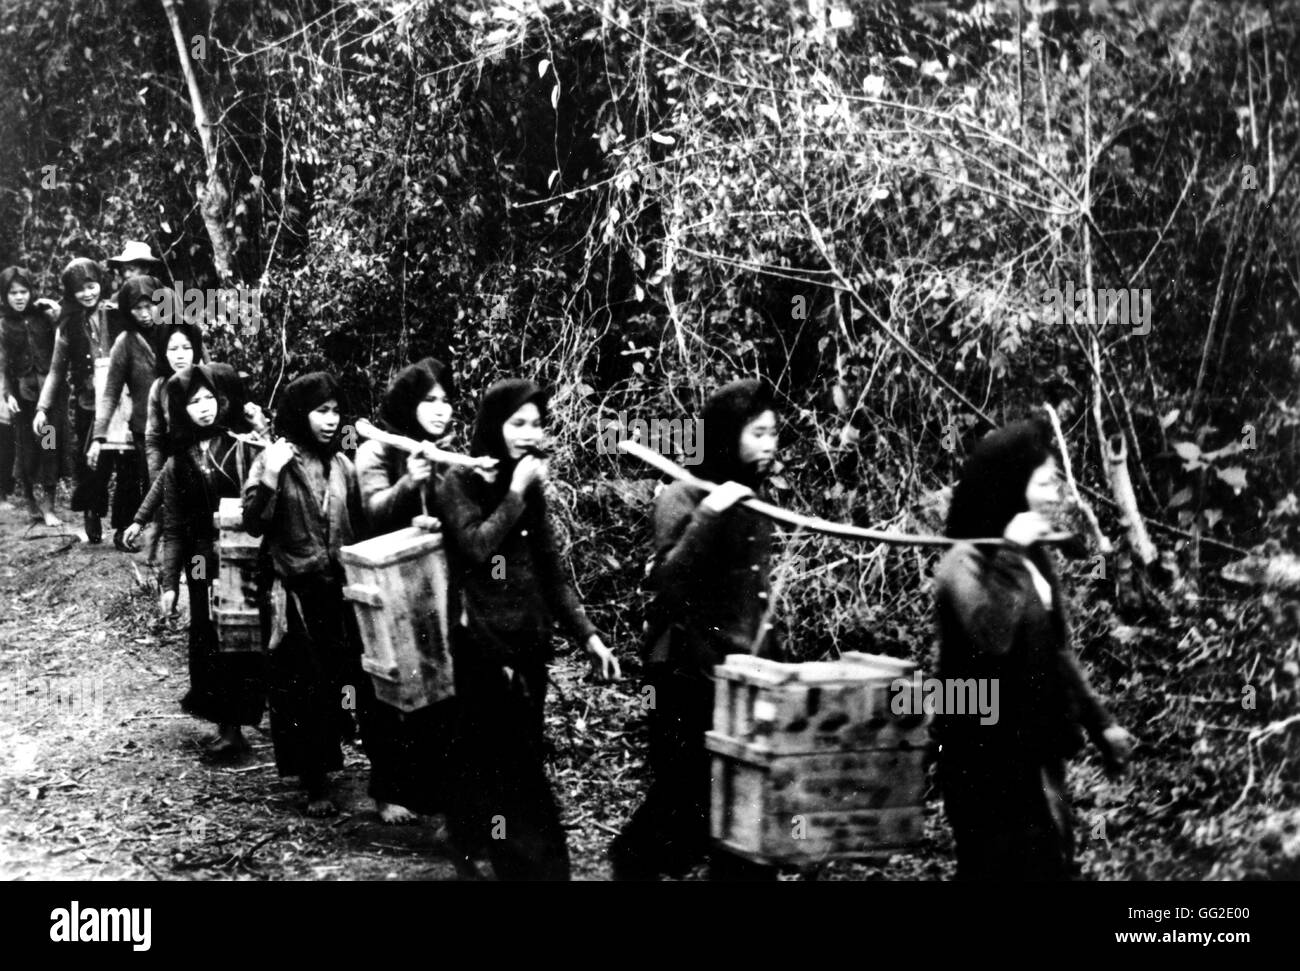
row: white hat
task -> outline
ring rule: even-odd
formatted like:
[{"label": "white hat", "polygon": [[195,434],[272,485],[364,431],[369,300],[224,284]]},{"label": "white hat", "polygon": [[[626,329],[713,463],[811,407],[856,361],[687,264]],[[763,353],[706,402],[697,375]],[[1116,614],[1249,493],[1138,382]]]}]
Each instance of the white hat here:
[{"label": "white hat", "polygon": [[125,243],[123,252],[118,256],[109,258],[107,261],[110,265],[136,263],[156,263],[160,261],[152,255],[149,245],[144,242],[130,240]]}]

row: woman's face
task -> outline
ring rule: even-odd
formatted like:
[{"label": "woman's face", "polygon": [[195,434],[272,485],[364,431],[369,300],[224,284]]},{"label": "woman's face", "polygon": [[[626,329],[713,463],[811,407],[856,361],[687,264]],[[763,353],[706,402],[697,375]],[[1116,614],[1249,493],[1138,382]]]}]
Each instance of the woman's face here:
[{"label": "woman's face", "polygon": [[745,465],[756,464],[760,472],[767,472],[775,459],[778,441],[778,432],[775,413],[769,409],[754,418],[743,427],[740,435],[738,452],[741,463]]},{"label": "woman's face", "polygon": [[194,352],[192,343],[183,332],[175,332],[169,338],[165,352],[166,360],[174,372],[179,371],[194,364]]},{"label": "woman's face", "polygon": [[198,427],[210,427],[215,421],[218,405],[216,396],[211,389],[204,387],[199,387],[190,397],[187,403],[187,413],[191,421]]},{"label": "woman's face", "polygon": [[150,329],[153,325],[155,321],[154,314],[155,305],[148,300],[139,300],[132,308],[130,312],[133,319],[140,328],[144,330]]},{"label": "woman's face", "polygon": [[100,284],[92,281],[86,281],[74,294],[74,298],[83,306],[87,308],[92,308],[96,306],[99,301],[100,293]]},{"label": "woman's face", "polygon": [[10,307],[16,312],[20,313],[24,312],[30,299],[30,290],[20,282],[16,282],[11,285],[6,297]]},{"label": "woman's face", "polygon": [[440,384],[435,383],[416,407],[416,418],[419,425],[428,436],[435,439],[441,437],[446,431],[451,419],[452,413],[447,394]]},{"label": "woman's face", "polygon": [[1059,506],[1062,500],[1061,484],[1054,456],[1049,458],[1034,470],[1030,477],[1025,493],[1027,507],[1031,511],[1050,516]]},{"label": "woman's face", "polygon": [[338,401],[332,397],[307,414],[310,430],[313,435],[320,444],[328,444],[333,438],[338,429],[340,422],[340,415]]},{"label": "woman's face", "polygon": [[531,447],[540,446],[545,438],[540,412],[536,404],[532,402],[527,402],[508,418],[502,427],[502,435],[508,456],[512,461],[523,457]]}]

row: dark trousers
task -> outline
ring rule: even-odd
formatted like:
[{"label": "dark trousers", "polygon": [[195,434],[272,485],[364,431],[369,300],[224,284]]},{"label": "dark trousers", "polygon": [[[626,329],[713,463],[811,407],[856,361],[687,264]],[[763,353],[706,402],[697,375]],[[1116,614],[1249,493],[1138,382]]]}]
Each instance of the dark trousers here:
[{"label": "dark trousers", "polygon": [[190,623],[188,649],[190,689],[181,702],[182,710],[191,715],[221,725],[259,725],[264,711],[264,658],[261,652],[240,652],[224,653],[219,650],[217,632],[210,613],[209,590],[217,568],[215,555],[198,553],[186,560],[184,565],[190,604]]},{"label": "dark trousers", "polygon": [[650,728],[649,763],[654,777],[647,796],[611,847],[611,854],[624,872],[631,872],[648,878],[658,873],[678,874],[691,868],[709,852],[709,811],[712,763],[703,741],[712,721],[713,683],[709,679],[655,668],[647,673],[648,684],[653,690],[653,707],[649,710]]},{"label": "dark trousers", "polygon": [[981,752],[967,753],[945,744],[938,766],[946,813],[956,838],[957,881],[1060,881],[1073,879],[1075,872],[1072,815],[1064,782],[1065,763],[1060,759],[1033,761]]},{"label": "dark trousers", "polygon": [[358,683],[357,712],[363,745],[371,766],[368,794],[378,802],[397,804],[428,816],[446,810],[451,737],[456,729],[457,699],[449,698],[421,709],[405,713],[376,698],[370,676],[363,673]]},{"label": "dark trousers", "polygon": [[43,435],[37,436],[32,427],[37,401],[19,399],[20,408],[12,417],[16,464],[15,477],[24,495],[30,497],[35,487],[40,486],[52,496],[57,483],[59,466],[59,450],[64,437],[64,410],[57,406],[47,416],[47,425]]},{"label": "dark trousers", "polygon": [[73,478],[74,484],[70,507],[74,512],[89,512],[102,518],[108,514],[109,493],[108,486],[116,458],[116,452],[102,452],[96,469],[91,469],[87,463],[87,456],[93,432],[95,414],[93,410],[85,409],[74,403],[73,420],[74,439],[77,444]]},{"label": "dark trousers", "polygon": [[[501,665],[483,660],[468,631],[458,627],[453,634],[453,655],[460,718],[453,749],[455,783],[447,820],[452,837],[463,852],[486,851],[498,880],[569,880],[570,866],[565,830],[545,772],[543,713],[547,683],[545,661],[523,661],[508,674]],[[524,656],[544,657],[540,646]]]},{"label": "dark trousers", "polygon": [[711,798],[711,757],[705,746],[705,734],[713,725],[714,681],[698,675],[670,671],[666,666],[649,669],[646,680],[653,689],[654,706],[650,710],[650,764],[654,779],[645,799],[611,846],[610,854],[618,876],[634,879],[652,879],[660,873],[680,875],[708,857],[711,881],[768,881],[776,879],[777,869],[769,865],[749,862],[712,846],[709,821]]},{"label": "dark trousers", "polygon": [[[112,494],[111,525],[114,530],[125,529],[133,523],[135,515],[148,489],[149,481],[143,433],[132,433],[134,450],[113,452],[116,478]],[[101,451],[101,459],[110,453]]]},{"label": "dark trousers", "polygon": [[11,415],[11,422],[0,423],[0,500],[6,499],[14,490],[16,455],[16,445],[14,428]]},{"label": "dark trousers", "polygon": [[340,584],[323,574],[313,574],[282,580],[286,590],[288,631],[268,657],[268,696],[272,737],[278,773],[282,776],[300,776],[310,780],[343,768],[341,743],[352,735],[352,713],[359,705],[358,695],[363,691],[355,622],[343,601]]}]

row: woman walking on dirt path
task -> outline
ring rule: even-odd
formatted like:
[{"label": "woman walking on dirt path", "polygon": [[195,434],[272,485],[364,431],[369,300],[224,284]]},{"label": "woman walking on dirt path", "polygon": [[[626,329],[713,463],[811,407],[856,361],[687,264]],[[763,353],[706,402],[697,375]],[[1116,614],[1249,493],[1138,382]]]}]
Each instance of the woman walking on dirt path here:
[{"label": "woman walking on dirt path", "polygon": [[1015,546],[982,548],[965,542],[953,546],[939,564],[936,576],[936,603],[941,642],[937,674],[942,679],[996,679],[1000,693],[999,718],[990,725],[971,715],[941,714],[933,731],[940,743],[939,774],[947,814],[956,838],[958,880],[1065,880],[1074,877],[1072,812],[1065,783],[1065,762],[1083,746],[1082,728],[1099,748],[1110,771],[1122,769],[1134,743],[1130,734],[1116,724],[1085,678],[1072,648],[1064,592],[1047,548],[1036,542],[1055,528],[1051,520],[1062,499],[1047,425],[1021,420],[983,437],[967,461],[949,509],[947,535],[955,539],[1002,536]]},{"label": "woman walking on dirt path", "polygon": [[[654,880],[661,873],[682,874],[710,854],[709,821],[711,766],[704,735],[712,726],[714,690],[713,669],[732,653],[750,654],[761,639],[760,656],[777,657],[777,640],[767,626],[770,559],[774,529],[770,520],[736,504],[760,489],[775,460],[778,434],[771,388],[759,379],[742,379],[720,388],[707,402],[702,415],[705,456],[697,474],[720,485],[712,494],[684,483],[671,483],[654,501],[654,556],[646,585],[652,593],[644,645],[647,682],[654,688],[655,704],[650,713],[652,785],[644,802],[609,848],[615,880]],[[711,858],[713,880],[767,880],[776,877],[773,868],[748,864],[718,850]]]},{"label": "woman walking on dirt path", "polygon": [[540,387],[528,380],[503,380],[484,394],[474,427],[471,455],[497,459],[494,470],[455,467],[445,476],[439,494],[452,584],[452,648],[461,723],[455,742],[456,786],[448,821],[453,841],[464,852],[487,851],[498,880],[568,880],[570,873],[568,850],[559,812],[545,773],[543,717],[553,617],[587,648],[594,673],[608,681],[620,677],[619,665],[583,611],[560,557],[543,490],[548,472],[541,446],[547,399]]},{"label": "woman walking on dirt path", "polygon": [[[154,344],[155,376],[147,394],[144,440],[144,451],[149,487],[122,539],[127,548],[134,551],[140,533],[153,521],[162,504],[161,470],[171,453],[169,411],[165,389],[168,381],[174,374],[204,361],[202,336],[198,327],[189,323],[164,321],[155,327]],[[244,414],[256,434],[265,435],[270,427],[259,406],[251,402],[244,404]],[[156,531],[149,543],[149,565],[153,566],[160,531]]]},{"label": "woman walking on dirt path", "polygon": [[[21,267],[11,266],[0,272],[0,398],[8,412],[13,445],[5,460],[10,466],[0,472],[0,477],[11,475],[27,503],[30,515],[50,526],[62,525],[54,513],[54,500],[58,477],[60,448],[64,437],[63,427],[64,409],[58,409],[48,430],[41,435],[33,428],[39,399],[52,361],[57,331],[58,305],[48,300],[39,300],[30,275]],[[39,500],[35,497],[38,488],[42,491]]]},{"label": "woman walking on dirt path", "polygon": [[206,755],[216,760],[234,759],[248,749],[240,726],[258,726],[263,716],[264,662],[260,652],[221,652],[209,608],[209,590],[219,568],[215,554],[216,528],[212,519],[222,498],[238,497],[250,459],[250,448],[225,433],[252,431],[243,417],[243,391],[237,375],[229,365],[198,365],[176,373],[167,383],[168,407],[172,422],[172,452],[160,474],[163,491],[163,555],[161,607],[165,616],[175,609],[180,573],[184,569],[190,604],[189,651],[190,690],[180,704],[189,715],[217,723],[218,735],[206,743]]},{"label": "woman walking on dirt path", "polygon": [[353,464],[341,451],[340,392],[333,376],[315,371],[288,384],[275,423],[281,437],[257,456],[244,487],[244,528],[251,536],[263,536],[275,575],[271,591],[272,632],[268,646],[268,697],[277,768],[281,777],[298,776],[307,794],[306,814],[317,818],[338,813],[327,774],[342,769],[341,742],[353,734],[351,709],[369,684],[360,666],[360,639],[353,612],[342,597],[344,574],[338,550],[356,539],[362,515]]},{"label": "woman walking on dirt path", "polygon": [[[373,691],[366,691],[366,704],[359,707],[364,743],[371,762],[370,794],[384,823],[398,824],[416,822],[415,812],[430,815],[446,810],[447,750],[454,726],[455,698],[450,698],[405,714],[373,698]],[[409,527],[418,515],[438,516],[437,490],[443,476],[429,459],[375,441],[363,441],[356,454],[357,477],[370,537]],[[380,406],[375,423],[385,431],[448,447],[454,386],[450,370],[435,358],[426,358],[401,370],[391,383]]]},{"label": "woman walking on dirt path", "polygon": [[[103,298],[104,272],[94,260],[79,258],[71,261],[62,272],[63,298],[53,352],[33,422],[33,431],[38,437],[44,434],[48,416],[62,412],[63,388],[71,392],[76,459],[71,509],[83,513],[86,542],[96,545],[102,541],[102,519],[109,511],[109,481],[117,462],[107,457],[92,467],[88,462],[97,405],[95,382],[96,367],[106,367],[118,328],[115,304]],[[52,515],[52,504],[47,512],[47,521]]]},{"label": "woman walking on dirt path", "polygon": [[131,406],[128,424],[132,448],[116,454],[118,475],[113,501],[114,546],[120,550],[129,550],[123,541],[123,533],[130,524],[144,496],[148,482],[145,442],[149,389],[155,378],[156,365],[154,293],[162,284],[152,276],[137,276],[128,280],[119,290],[115,301],[125,326],[112,345],[104,388],[97,401],[93,433],[86,460],[92,470],[96,468],[107,446],[111,420],[119,406],[124,388],[130,394]]}]

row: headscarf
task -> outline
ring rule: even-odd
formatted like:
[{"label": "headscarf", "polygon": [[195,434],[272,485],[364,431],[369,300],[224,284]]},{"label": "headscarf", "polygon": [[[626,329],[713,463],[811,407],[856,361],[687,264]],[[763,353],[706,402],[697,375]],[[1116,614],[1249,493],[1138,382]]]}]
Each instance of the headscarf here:
[{"label": "headscarf", "polygon": [[115,300],[125,328],[137,332],[141,330],[139,322],[133,317],[132,310],[141,302],[153,304],[153,292],[162,288],[162,283],[153,276],[139,276],[129,280],[118,290]]},{"label": "headscarf", "polygon": [[286,387],[276,419],[276,429],[279,434],[301,449],[326,457],[338,451],[341,446],[342,422],[330,443],[321,444],[311,432],[308,414],[330,399],[335,399],[342,407],[342,398],[336,378],[326,372],[311,372],[297,378]]},{"label": "headscarf", "polygon": [[201,330],[195,325],[185,322],[173,322],[156,327],[154,347],[155,351],[155,373],[157,377],[170,378],[174,372],[167,358],[166,350],[171,337],[174,333],[181,333],[187,337],[193,348],[193,364],[203,363],[204,351]]},{"label": "headscarf", "polygon": [[[175,452],[180,452],[196,442],[221,433],[226,429],[231,403],[223,388],[223,377],[219,377],[214,369],[229,366],[200,364],[178,371],[167,382],[165,389],[168,404],[169,430]],[[211,390],[217,399],[217,413],[212,425],[205,427],[196,426],[188,415],[187,406],[191,397],[198,389],[205,387]]]},{"label": "headscarf", "polygon": [[723,386],[710,397],[702,412],[703,460],[698,471],[701,478],[717,483],[731,480],[753,487],[758,484],[761,474],[756,464],[742,464],[739,453],[740,435],[746,425],[764,412],[776,409],[771,387],[761,379],[740,379]]},{"label": "headscarf", "polygon": [[451,400],[455,393],[451,369],[435,358],[427,357],[402,369],[392,381],[380,406],[376,423],[385,430],[420,440],[427,438],[428,434],[419,423],[416,414],[417,407],[435,385],[440,385]]},{"label": "headscarf", "polygon": [[[1045,419],[1034,418],[1013,422],[984,436],[964,464],[949,510],[946,534],[953,539],[1000,538],[1008,523],[1018,514],[1028,510],[1025,492],[1034,470],[1053,457],[1051,428]],[[1045,547],[1040,544],[1029,549],[1028,556],[1056,588],[1055,573]]]},{"label": "headscarf", "polygon": [[526,403],[533,402],[538,407],[542,420],[547,416],[548,395],[539,385],[528,379],[505,379],[494,384],[486,391],[478,409],[470,449],[471,456],[486,456],[498,459],[498,482],[504,478],[507,482],[516,460],[510,458],[502,433],[503,424]]}]

